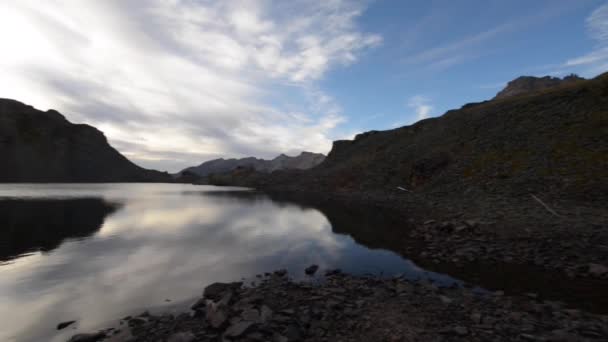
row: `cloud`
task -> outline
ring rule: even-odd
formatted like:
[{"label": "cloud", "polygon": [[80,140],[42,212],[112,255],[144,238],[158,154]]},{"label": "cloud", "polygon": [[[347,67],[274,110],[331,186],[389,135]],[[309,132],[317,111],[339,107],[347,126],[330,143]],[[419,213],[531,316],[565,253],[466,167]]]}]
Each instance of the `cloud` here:
[{"label": "cloud", "polygon": [[[517,18],[510,18],[495,26],[481,31],[477,31],[461,37],[409,54],[401,60],[402,63],[411,66],[416,66],[416,71],[420,70],[436,72],[450,68],[497,52],[504,48],[504,44],[497,44],[504,36],[517,33],[552,19],[570,11],[582,4],[577,2],[567,1],[556,1],[550,8],[546,8],[541,12],[530,10],[526,13],[521,13]],[[452,13],[436,12],[424,17],[412,29],[417,35],[424,36],[418,32],[427,32],[445,26],[445,22],[452,17]],[[482,15],[484,11],[492,9],[492,4],[478,8],[478,12]],[[405,36],[411,36],[411,32],[407,32]]]},{"label": "cloud", "polygon": [[407,64],[425,64],[430,67],[442,69],[461,63],[478,54],[472,48],[485,42],[495,37],[500,34],[514,30],[517,26],[512,23],[507,23],[487,31],[471,35],[455,41],[426,50],[405,58],[403,62]]},{"label": "cloud", "polygon": [[2,97],[11,97],[44,109],[56,108],[73,121],[90,123],[104,131],[111,142],[135,161],[145,166],[168,168],[173,171],[214,157],[254,155],[264,157],[304,150],[327,152],[337,126],[345,120],[339,104],[317,84],[329,70],[353,64],[364,51],[381,43],[381,36],[360,31],[356,21],[366,8],[363,4],[352,0],[273,2],[263,0],[214,2],[179,0],[124,1],[95,1],[79,2],[63,0],[43,2],[25,0],[0,4],[0,38],[3,42],[3,52],[0,56],[0,93]]},{"label": "cloud", "polygon": [[596,41],[596,45],[592,51],[586,54],[566,61],[561,67],[559,71],[563,71],[565,69],[582,68],[584,74],[594,76],[599,73],[604,72],[608,69],[608,4],[605,4],[593,11],[586,20],[586,24],[588,33],[591,38]]},{"label": "cloud", "polygon": [[427,118],[431,116],[434,109],[434,107],[428,97],[421,95],[414,95],[409,98],[407,102],[407,107],[413,110],[415,114],[413,118],[410,114],[407,120],[394,122],[394,123],[390,125],[391,128],[395,128],[416,123],[416,122]]},{"label": "cloud", "polygon": [[419,95],[415,95],[408,100],[407,106],[415,110],[416,116],[416,121],[418,121],[429,117],[434,107],[430,103],[430,99],[424,96]]}]

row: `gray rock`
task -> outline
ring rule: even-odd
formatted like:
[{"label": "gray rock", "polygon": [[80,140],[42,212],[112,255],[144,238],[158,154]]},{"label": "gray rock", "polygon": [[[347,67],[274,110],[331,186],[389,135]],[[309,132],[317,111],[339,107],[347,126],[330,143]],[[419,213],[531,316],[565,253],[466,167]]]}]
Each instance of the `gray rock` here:
[{"label": "gray rock", "polygon": [[258,310],[256,309],[247,309],[242,312],[241,317],[244,321],[260,322],[260,314]]},{"label": "gray rock", "polygon": [[301,341],[302,339],[302,332],[298,326],[294,324],[290,324],[287,328],[285,332],[285,336],[289,342]]},{"label": "gray rock", "polygon": [[144,324],[148,321],[146,319],[139,317],[133,317],[135,318],[131,318],[128,322],[129,326],[139,326]]},{"label": "gray rock", "polygon": [[440,295],[439,297],[441,301],[445,304],[450,304],[454,301],[452,299],[446,296]]},{"label": "gray rock", "polygon": [[264,305],[261,307],[260,316],[260,320],[263,324],[271,319],[272,319],[273,314],[273,310],[271,310],[268,306]]},{"label": "gray rock", "polygon": [[287,270],[285,269],[279,269],[281,270],[277,270],[273,273],[276,275],[280,277],[284,277],[283,276],[287,275]]},{"label": "gray rock", "polygon": [[471,320],[476,324],[481,324],[482,320],[482,315],[479,313],[475,313],[471,314]]},{"label": "gray rock", "polygon": [[328,270],[325,272],[325,276],[331,276],[338,275],[342,273],[340,269],[331,269],[333,270]]},{"label": "gray rock", "polygon": [[468,227],[471,228],[476,228],[479,224],[480,223],[476,220],[469,219],[471,220],[466,220],[462,222]]},{"label": "gray rock", "polygon": [[57,330],[61,330],[71,325],[77,321],[71,320],[73,321],[68,321],[59,323],[57,326]]},{"label": "gray rock", "polygon": [[225,324],[228,318],[228,313],[226,308],[215,306],[217,305],[208,305],[206,312],[206,318],[210,325],[214,328],[219,328]]},{"label": "gray rock", "polygon": [[595,277],[603,277],[604,275],[608,275],[608,267],[607,267],[603,265],[594,263],[590,263],[588,266],[588,270],[589,274]]},{"label": "gray rock", "polygon": [[206,307],[207,303],[207,299],[203,298],[201,298],[191,306],[191,309],[195,311],[204,311]]},{"label": "gray rock", "polygon": [[288,338],[282,335],[278,334],[275,333],[273,336],[273,342],[287,342],[289,341]]},{"label": "gray rock", "polygon": [[180,332],[172,335],[167,339],[167,342],[190,342],[195,341],[196,337],[192,332]]},{"label": "gray rock", "polygon": [[102,332],[97,332],[99,333],[85,333],[77,334],[71,337],[68,341],[69,342],[95,342],[100,341],[106,337],[106,334]]},{"label": "gray rock", "polygon": [[457,326],[453,328],[452,329],[452,330],[455,334],[460,336],[464,336],[468,335],[469,332],[467,328],[462,326]]},{"label": "gray rock", "polygon": [[247,332],[255,323],[250,321],[242,321],[232,325],[225,331],[224,335],[227,337],[237,337],[241,336]]},{"label": "gray rock", "polygon": [[319,267],[318,265],[314,264],[305,269],[305,274],[308,275],[314,275],[317,271]]},{"label": "gray rock", "polygon": [[217,282],[210,285],[205,288],[203,294],[204,298],[210,299],[215,301],[220,299],[224,296],[226,292],[242,287],[242,282],[225,283],[221,283]]}]

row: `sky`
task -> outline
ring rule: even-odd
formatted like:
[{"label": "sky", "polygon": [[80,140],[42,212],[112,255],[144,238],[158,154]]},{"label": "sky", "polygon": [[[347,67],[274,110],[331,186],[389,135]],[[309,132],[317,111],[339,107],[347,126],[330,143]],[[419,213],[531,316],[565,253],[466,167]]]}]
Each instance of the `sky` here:
[{"label": "sky", "polygon": [[251,156],[271,158],[281,153],[295,155],[303,151],[329,153],[333,140],[352,139],[359,132],[396,128],[442,114],[467,103],[491,99],[509,81],[521,75],[561,77],[574,72],[588,79],[608,70],[608,2],[596,0],[422,0],[317,0],[221,0],[3,0],[0,4],[0,98],[12,98],[41,109],[56,109],[73,122],[90,124],[104,132],[112,146],[141,166],[174,172],[210,159]]}]

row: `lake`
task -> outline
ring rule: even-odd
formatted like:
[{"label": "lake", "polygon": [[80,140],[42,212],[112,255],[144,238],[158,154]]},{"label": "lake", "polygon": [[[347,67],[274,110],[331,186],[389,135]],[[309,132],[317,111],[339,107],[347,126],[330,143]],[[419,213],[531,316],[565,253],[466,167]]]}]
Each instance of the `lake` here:
[{"label": "lake", "polygon": [[[114,324],[117,318],[140,313],[145,310],[186,310],[208,284],[219,281],[255,280],[257,274],[283,268],[289,270],[290,277],[305,280],[304,267],[317,263],[321,270],[339,268],[344,271],[359,274],[403,275],[410,278],[428,278],[444,284],[458,282],[445,275],[426,271],[411,261],[380,247],[398,243],[394,236],[403,237],[406,222],[392,221],[373,211],[367,213],[328,209],[323,210],[273,199],[266,195],[247,189],[177,184],[0,184],[0,341],[64,341],[78,331],[89,331]],[[60,331],[55,330],[57,323],[77,319],[76,324]]]}]

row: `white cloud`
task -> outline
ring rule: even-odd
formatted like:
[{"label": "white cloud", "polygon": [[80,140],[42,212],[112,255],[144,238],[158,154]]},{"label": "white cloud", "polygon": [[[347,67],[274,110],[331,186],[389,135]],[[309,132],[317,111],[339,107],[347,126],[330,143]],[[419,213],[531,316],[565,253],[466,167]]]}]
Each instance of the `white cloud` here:
[{"label": "white cloud", "polygon": [[608,67],[608,4],[605,4],[593,11],[586,20],[587,29],[590,37],[596,41],[596,46],[592,51],[584,55],[566,61],[559,71],[575,68],[582,68],[584,74],[594,76],[599,73],[605,72]]},{"label": "white cloud", "polygon": [[44,109],[57,108],[72,120],[89,123],[102,129],[113,143],[137,162],[146,166],[176,169],[213,157],[254,155],[268,157],[283,152],[306,150],[325,152],[329,150],[334,129],[344,120],[339,104],[318,88],[317,83],[330,69],[355,63],[361,51],[381,43],[381,36],[362,32],[355,23],[365,7],[352,0],[273,2],[263,0],[214,2],[177,0],[126,1],[45,1],[25,0],[0,2],[0,38],[3,42],[3,52],[0,56],[0,97],[11,97]]},{"label": "white cloud", "polygon": [[395,122],[389,126],[392,128],[395,128],[416,123],[418,121],[431,117],[434,107],[431,102],[431,99],[425,96],[421,95],[414,95],[409,98],[407,102],[407,107],[413,110],[415,115],[408,115],[407,120],[399,121]]},{"label": "white cloud", "polygon": [[408,101],[408,107],[414,109],[416,116],[416,121],[418,121],[429,117],[434,107],[430,103],[430,99],[424,96],[420,95],[416,95],[411,97]]},{"label": "white cloud", "polygon": [[[504,44],[497,44],[497,42],[504,42],[503,37],[525,30],[569,12],[581,5],[580,3],[571,1],[558,1],[540,12],[533,10],[526,10],[514,18],[510,18],[495,26],[476,32],[417,51],[410,53],[402,59],[402,63],[412,66],[416,66],[416,71],[422,70],[427,71],[441,71],[497,52],[504,48]],[[450,12],[433,12],[420,19],[419,23],[413,27],[411,31],[404,34],[414,43],[417,39],[411,39],[412,33],[420,37],[425,37],[423,33],[441,28],[445,29],[446,25],[453,16]],[[492,3],[478,7],[478,16],[483,16],[486,11],[493,8]]]}]

